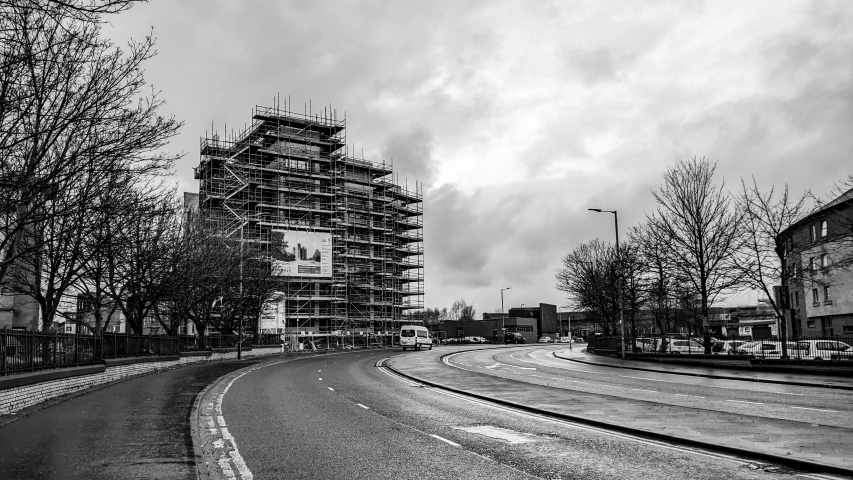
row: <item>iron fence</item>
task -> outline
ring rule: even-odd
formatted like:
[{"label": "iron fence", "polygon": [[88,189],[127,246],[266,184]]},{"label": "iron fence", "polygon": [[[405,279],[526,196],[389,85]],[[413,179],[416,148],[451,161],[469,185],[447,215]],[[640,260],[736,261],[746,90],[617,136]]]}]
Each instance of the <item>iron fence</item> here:
[{"label": "iron fence", "polygon": [[81,366],[95,364],[101,360],[100,349],[100,338],[91,336],[69,335],[56,333],[8,330],[0,330],[0,350],[3,354],[0,360],[0,375],[31,372],[51,368]]},{"label": "iron fence", "polygon": [[[799,337],[787,340],[783,340],[775,336],[764,339],[755,339],[750,336],[728,335],[720,338],[711,336],[710,354],[729,355],[746,355],[753,358],[768,359],[781,359],[827,361],[853,360],[853,336],[829,336]],[[659,334],[632,337],[626,335],[626,352],[641,353],[655,353],[679,355],[689,355],[706,354],[705,340],[704,336],[675,333],[667,334]],[[619,337],[592,337],[590,343],[592,347],[620,350]],[[787,358],[783,356],[783,343],[787,354]]]},{"label": "iron fence", "polygon": [[177,355],[180,351],[180,343],[176,337],[114,333],[104,333],[102,336],[102,358],[111,358],[131,356],[158,355]]},{"label": "iron fence", "polygon": [[[117,333],[104,333],[100,336],[0,329],[0,376],[38,371],[48,369],[90,365],[98,363],[105,359],[136,356],[159,355],[176,355],[181,352],[217,348],[233,348],[237,346],[238,335],[216,335],[201,337],[184,335],[173,337],[158,335],[141,335]],[[281,336],[276,334],[244,335],[242,344],[245,348],[254,345],[274,345],[282,343]]]}]

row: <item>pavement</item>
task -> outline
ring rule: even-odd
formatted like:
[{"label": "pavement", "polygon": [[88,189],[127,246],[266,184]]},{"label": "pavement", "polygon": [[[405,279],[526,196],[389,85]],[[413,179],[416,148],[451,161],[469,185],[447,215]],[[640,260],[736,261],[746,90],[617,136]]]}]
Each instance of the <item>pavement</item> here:
[{"label": "pavement", "polygon": [[244,359],[190,365],[129,379],[42,403],[19,412],[0,429],[0,476],[3,480],[22,479],[86,479],[153,478],[164,480],[193,480],[197,478],[190,425],[188,418],[197,393],[223,375],[258,362]]},{"label": "pavement", "polygon": [[606,355],[598,355],[586,352],[585,346],[578,345],[571,350],[566,349],[555,353],[555,357],[574,362],[586,364],[642,371],[719,379],[811,387],[832,388],[847,390],[853,390],[853,378],[849,377],[822,374],[809,378],[807,373],[792,374],[756,371],[746,372],[738,370],[700,366],[680,365],[627,359]]},{"label": "pavement", "polygon": [[[544,412],[566,419],[619,431],[706,448],[718,450],[811,471],[820,471],[853,476],[853,429],[816,425],[788,420],[755,417],[748,415],[707,410],[698,405],[694,408],[574,391],[568,389],[515,381],[497,381],[491,376],[459,369],[448,375],[449,367],[440,361],[449,350],[437,349],[437,351],[392,357],[387,363],[390,368],[415,380],[530,411]],[[626,368],[621,359],[612,359],[579,352],[569,352],[567,348],[560,356],[571,360]],[[747,381],[767,380],[786,381],[777,373],[761,372],[742,376],[730,372],[728,379]],[[665,365],[654,370],[664,373],[690,374],[691,367]],[[710,369],[714,372],[696,372],[721,377],[729,372]]]}]

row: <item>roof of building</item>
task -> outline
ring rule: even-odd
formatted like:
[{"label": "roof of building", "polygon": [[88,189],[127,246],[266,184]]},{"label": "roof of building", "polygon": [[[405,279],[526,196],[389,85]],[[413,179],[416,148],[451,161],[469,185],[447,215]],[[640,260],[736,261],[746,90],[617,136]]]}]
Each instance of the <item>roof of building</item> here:
[{"label": "roof of building", "polygon": [[784,236],[788,234],[788,232],[804,224],[809,222],[816,217],[841,204],[848,203],[853,203],[853,187],[832,200],[821,206],[811,213],[793,224],[781,232],[779,236]]}]

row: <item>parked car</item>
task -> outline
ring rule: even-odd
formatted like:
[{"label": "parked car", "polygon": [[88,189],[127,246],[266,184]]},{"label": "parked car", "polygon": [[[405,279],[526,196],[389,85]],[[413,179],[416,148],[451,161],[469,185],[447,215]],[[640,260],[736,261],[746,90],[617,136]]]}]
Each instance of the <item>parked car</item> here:
[{"label": "parked car", "polygon": [[504,343],[509,344],[521,344],[526,343],[524,336],[520,333],[514,332],[507,332],[504,337]]},{"label": "parked car", "polygon": [[824,360],[853,360],[853,350],[850,345],[843,342],[831,340],[799,340],[792,349],[790,342],[788,354],[790,358],[806,359],[819,361]]},{"label": "parked car", "polygon": [[538,343],[552,343],[554,342],[553,338],[545,336],[539,338]]},{"label": "parked car", "polygon": [[657,346],[660,340],[659,338],[645,338],[641,337],[635,339],[635,344],[633,350],[636,353],[648,353],[657,351]]},{"label": "parked car", "polygon": [[564,337],[559,337],[559,343],[572,343],[572,338],[567,336],[562,336]]},{"label": "parked car", "polygon": [[[760,341],[755,341],[742,344],[736,351],[740,354],[750,355],[757,358],[781,358],[782,354],[782,342],[778,341],[771,341],[764,340]],[[795,342],[788,342],[787,345],[789,356],[793,356],[794,352],[799,350],[799,345]]]},{"label": "parked car", "polygon": [[692,340],[671,339],[665,347],[665,352],[675,354],[703,354],[705,350],[702,345]]},{"label": "parked car", "polygon": [[491,342],[487,339],[481,336],[466,336],[461,340],[465,343],[482,344],[486,343],[490,343]]},{"label": "parked car", "polygon": [[740,340],[734,340],[730,341],[726,341],[719,341],[713,344],[711,350],[711,354],[725,354],[732,355],[737,353],[737,349],[748,341]]}]

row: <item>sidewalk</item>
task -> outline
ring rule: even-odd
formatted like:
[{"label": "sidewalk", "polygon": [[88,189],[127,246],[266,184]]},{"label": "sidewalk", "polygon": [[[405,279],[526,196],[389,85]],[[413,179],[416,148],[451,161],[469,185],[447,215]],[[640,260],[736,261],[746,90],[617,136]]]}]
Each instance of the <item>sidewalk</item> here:
[{"label": "sidewalk", "polygon": [[585,348],[581,349],[576,347],[572,350],[567,349],[554,353],[555,357],[565,360],[586,364],[642,371],[708,378],[778,384],[798,386],[829,388],[848,390],[853,390],[853,377],[818,375],[811,377],[807,374],[793,374],[754,371],[746,372],[722,367],[716,368],[701,366],[679,365],[628,359],[624,360],[618,357],[588,353]]},{"label": "sidewalk", "polygon": [[694,408],[582,392],[515,381],[498,381],[493,376],[447,367],[440,359],[446,352],[439,351],[393,357],[387,361],[388,367],[414,380],[485,400],[533,412],[543,412],[568,420],[612,430],[726,452],[805,470],[853,475],[853,458],[848,453],[853,450],[853,429],[828,426],[816,426],[806,423],[702,409],[699,404]]}]

